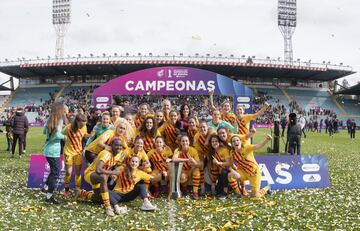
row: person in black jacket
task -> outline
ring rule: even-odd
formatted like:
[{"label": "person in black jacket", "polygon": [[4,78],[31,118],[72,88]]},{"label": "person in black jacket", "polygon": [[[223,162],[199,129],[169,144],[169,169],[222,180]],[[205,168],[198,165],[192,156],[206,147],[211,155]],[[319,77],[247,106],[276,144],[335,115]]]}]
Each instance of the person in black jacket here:
[{"label": "person in black jacket", "polygon": [[12,114],[11,112],[7,112],[7,118],[5,122],[3,124],[5,127],[7,143],[7,150],[5,151],[10,151],[12,147],[12,139],[13,141],[12,135],[12,131],[11,124]]},{"label": "person in black jacket", "polygon": [[15,114],[11,120],[11,125],[13,133],[12,155],[12,157],[14,157],[17,140],[19,140],[19,158],[21,158],[23,153],[24,142],[25,136],[28,130],[28,120],[26,116],[25,116],[22,108],[18,108]]},{"label": "person in black jacket", "polygon": [[301,153],[301,125],[297,123],[296,117],[297,117],[295,113],[290,113],[289,116],[289,121],[287,133],[287,140],[288,148],[287,152],[293,155],[296,153],[298,155],[302,154]]}]

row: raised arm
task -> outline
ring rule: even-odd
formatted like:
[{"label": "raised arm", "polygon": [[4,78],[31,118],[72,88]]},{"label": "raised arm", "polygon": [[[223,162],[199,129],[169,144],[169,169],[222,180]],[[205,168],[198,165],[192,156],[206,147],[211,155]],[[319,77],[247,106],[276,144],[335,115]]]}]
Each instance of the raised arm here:
[{"label": "raised arm", "polygon": [[258,119],[257,118],[262,115],[270,108],[270,104],[266,103],[265,103],[263,107],[257,112],[254,114],[254,118],[255,117],[254,119]]},{"label": "raised arm", "polygon": [[268,134],[265,139],[261,142],[257,144],[256,143],[253,147],[255,151],[256,150],[259,149],[263,147],[271,140],[272,140],[272,136]]}]

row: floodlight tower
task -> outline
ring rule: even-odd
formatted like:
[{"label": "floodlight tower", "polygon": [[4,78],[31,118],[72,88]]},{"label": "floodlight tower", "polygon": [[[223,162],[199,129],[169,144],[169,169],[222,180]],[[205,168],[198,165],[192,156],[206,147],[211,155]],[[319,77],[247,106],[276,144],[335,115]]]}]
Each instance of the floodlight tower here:
[{"label": "floodlight tower", "polygon": [[284,58],[285,62],[289,64],[293,64],[293,57],[292,40],[292,36],[294,32],[296,25],[296,0],[278,0],[278,25],[284,39]]},{"label": "floodlight tower", "polygon": [[56,47],[55,56],[57,59],[65,57],[64,56],[64,40],[65,34],[71,21],[71,0],[53,0],[53,8],[52,15],[53,23],[56,33],[57,36],[56,41]]}]

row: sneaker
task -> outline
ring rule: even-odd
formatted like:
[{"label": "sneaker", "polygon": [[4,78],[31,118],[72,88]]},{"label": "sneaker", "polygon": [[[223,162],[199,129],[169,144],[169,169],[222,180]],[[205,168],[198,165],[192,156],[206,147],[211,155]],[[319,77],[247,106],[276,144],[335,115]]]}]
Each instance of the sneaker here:
[{"label": "sneaker", "polygon": [[44,195],[45,194],[48,192],[48,189],[44,187],[42,189],[41,187],[41,191]]},{"label": "sneaker", "polygon": [[113,209],[110,207],[111,208],[107,208],[105,209],[106,213],[107,216],[114,217],[115,215]]},{"label": "sneaker", "polygon": [[76,188],[74,190],[74,197],[76,201],[80,196],[80,189]]},{"label": "sneaker", "polygon": [[232,195],[231,193],[231,198],[236,199],[243,197],[240,195],[242,194],[233,193]]},{"label": "sneaker", "polygon": [[127,207],[125,206],[119,206],[117,203],[115,206],[114,204],[114,209],[116,214],[126,214],[127,212]]},{"label": "sneaker", "polygon": [[70,191],[65,190],[63,195],[64,195],[65,198],[68,198],[70,195]]},{"label": "sneaker", "polygon": [[22,154],[25,155],[26,155],[26,150],[23,150]]},{"label": "sneaker", "polygon": [[144,202],[140,208],[142,211],[154,211],[156,208],[156,206],[154,206],[149,202],[151,201],[148,201]]},{"label": "sneaker", "polygon": [[194,193],[193,192],[192,197],[194,200],[198,200],[199,198],[199,194],[198,193]]},{"label": "sneaker", "polygon": [[45,202],[56,205],[60,203],[53,198],[55,197],[50,197],[49,199],[45,199]]},{"label": "sneaker", "polygon": [[222,193],[217,195],[216,194],[216,198],[219,200],[226,200],[227,196],[226,194]]},{"label": "sneaker", "polygon": [[22,155],[19,155],[19,159],[23,158],[22,157]]},{"label": "sneaker", "polygon": [[273,192],[271,188],[271,185],[268,185],[268,190],[266,194],[268,195],[272,195]]}]

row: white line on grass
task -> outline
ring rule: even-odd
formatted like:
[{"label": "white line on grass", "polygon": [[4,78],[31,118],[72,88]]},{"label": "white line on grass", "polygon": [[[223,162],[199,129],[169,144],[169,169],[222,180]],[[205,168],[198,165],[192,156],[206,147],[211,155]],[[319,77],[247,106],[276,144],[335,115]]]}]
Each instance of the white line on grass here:
[{"label": "white line on grass", "polygon": [[170,200],[168,204],[169,206],[168,211],[169,219],[170,231],[175,231],[177,230],[176,223],[176,209],[174,204],[174,200]]}]

